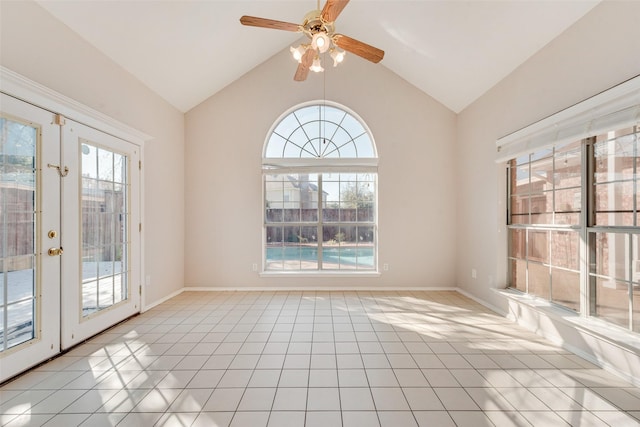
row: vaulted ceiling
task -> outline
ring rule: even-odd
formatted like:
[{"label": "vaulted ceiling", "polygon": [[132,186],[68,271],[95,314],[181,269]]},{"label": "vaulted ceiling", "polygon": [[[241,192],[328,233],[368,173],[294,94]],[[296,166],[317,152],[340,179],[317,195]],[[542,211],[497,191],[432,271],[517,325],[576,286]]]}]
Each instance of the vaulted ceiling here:
[{"label": "vaulted ceiling", "polygon": [[[318,6],[316,0],[277,1],[269,0],[136,0],[50,1],[42,0],[37,3],[178,109],[186,112],[277,53],[299,42],[301,35],[296,33],[243,26],[238,22],[241,15],[252,15],[300,24],[305,14]],[[351,0],[336,22],[336,31],[383,49],[386,55],[380,64],[371,66],[385,66],[456,113],[462,110],[593,8],[600,0],[500,0],[496,1],[474,0]],[[347,61],[363,61],[354,55],[347,55]],[[292,75],[296,67],[292,59]]]}]

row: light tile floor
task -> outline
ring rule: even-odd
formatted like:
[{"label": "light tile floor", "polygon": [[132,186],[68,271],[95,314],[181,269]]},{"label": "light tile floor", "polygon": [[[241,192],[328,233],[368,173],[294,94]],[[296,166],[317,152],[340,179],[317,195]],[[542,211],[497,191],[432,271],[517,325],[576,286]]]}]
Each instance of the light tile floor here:
[{"label": "light tile floor", "polygon": [[264,426],[381,427],[436,426],[636,426],[640,425],[640,389],[555,346],[456,292],[186,292],[105,332],[82,345],[0,388],[0,424],[10,426],[152,426]]}]

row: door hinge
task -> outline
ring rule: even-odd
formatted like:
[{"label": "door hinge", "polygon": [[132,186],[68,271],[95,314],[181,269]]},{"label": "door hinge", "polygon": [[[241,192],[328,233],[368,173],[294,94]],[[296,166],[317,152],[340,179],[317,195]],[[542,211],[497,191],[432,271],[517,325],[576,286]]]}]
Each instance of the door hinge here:
[{"label": "door hinge", "polygon": [[66,119],[63,115],[59,114],[55,114],[54,119],[54,124],[61,126],[64,126],[66,123]]},{"label": "door hinge", "polygon": [[142,230],[142,225],[143,224],[139,223],[139,232],[143,231]]},{"label": "door hinge", "polygon": [[139,161],[139,169],[140,171],[142,167],[142,163],[140,159]]},{"label": "door hinge", "polygon": [[143,286],[139,285],[139,293],[140,297],[142,293],[142,287]]}]

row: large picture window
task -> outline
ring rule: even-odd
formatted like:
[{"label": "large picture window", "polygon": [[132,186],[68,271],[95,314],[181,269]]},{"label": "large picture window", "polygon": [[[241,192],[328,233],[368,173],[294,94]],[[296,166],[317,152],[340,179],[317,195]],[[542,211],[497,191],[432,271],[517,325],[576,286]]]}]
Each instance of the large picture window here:
[{"label": "large picture window", "polygon": [[[509,286],[515,289],[640,333],[640,125],[628,128],[615,129],[570,143],[547,147],[508,161],[509,213],[508,217],[509,239],[508,257],[509,263]],[[586,256],[581,256],[582,240],[584,244]],[[587,297],[581,306],[581,293]]]},{"label": "large picture window", "polygon": [[510,217],[509,244],[510,286],[533,295],[549,300],[574,310],[579,311],[580,283],[579,251],[582,180],[582,145],[578,142],[547,148],[509,161],[509,195]]},{"label": "large picture window", "polygon": [[295,108],[284,115],[275,124],[266,141],[263,160],[264,210],[264,251],[263,270],[267,272],[302,272],[325,271],[357,272],[377,270],[377,156],[372,136],[363,121],[344,107],[324,102],[303,105]]}]

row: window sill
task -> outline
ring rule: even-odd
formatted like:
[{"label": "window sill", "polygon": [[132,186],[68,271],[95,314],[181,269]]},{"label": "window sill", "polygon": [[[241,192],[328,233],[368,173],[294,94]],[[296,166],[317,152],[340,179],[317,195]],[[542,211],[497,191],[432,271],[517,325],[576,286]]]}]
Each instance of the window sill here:
[{"label": "window sill", "polygon": [[259,277],[329,277],[333,278],[342,277],[348,278],[371,277],[380,277],[381,273],[377,271],[354,271],[350,272],[344,271],[318,271],[315,270],[311,271],[264,271],[259,273]]},{"label": "window sill", "polygon": [[[540,335],[546,337],[588,360],[612,370],[637,384],[640,380],[637,368],[632,369],[633,373],[621,366],[606,366],[611,364],[611,351],[604,348],[617,349],[627,355],[622,360],[640,358],[640,341],[638,333],[628,331],[597,318],[586,317],[567,309],[562,308],[544,300],[510,289],[492,289],[496,293],[530,311],[520,310],[515,311],[512,305],[507,315]],[[571,334],[564,337],[558,326],[566,325],[584,338],[576,340]],[[566,333],[567,329],[562,328]],[[535,323],[530,322],[535,319]]]}]

